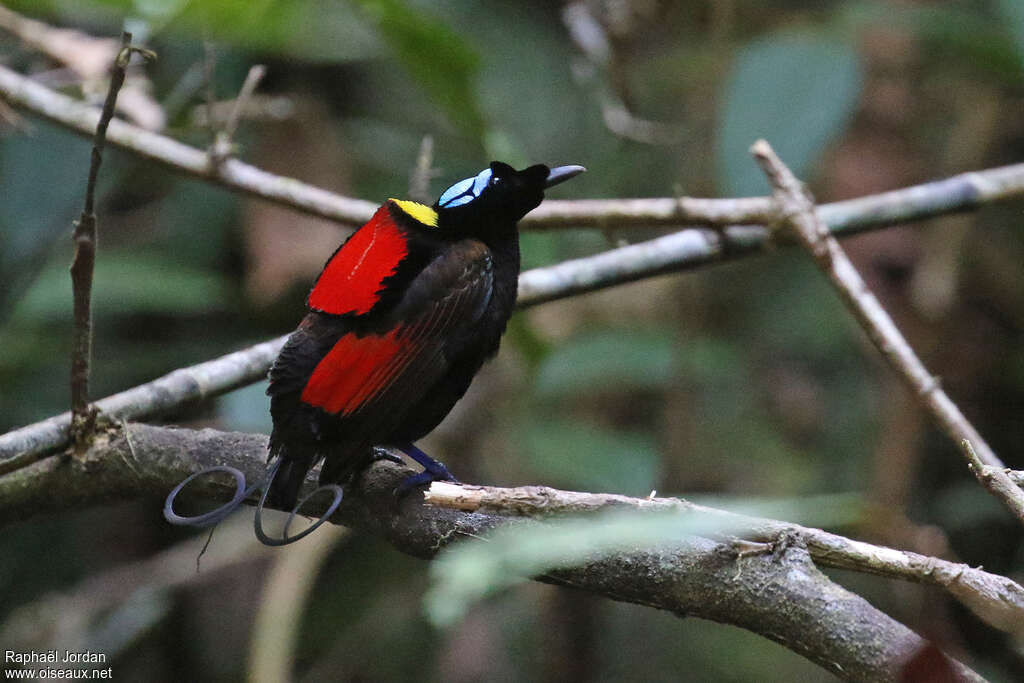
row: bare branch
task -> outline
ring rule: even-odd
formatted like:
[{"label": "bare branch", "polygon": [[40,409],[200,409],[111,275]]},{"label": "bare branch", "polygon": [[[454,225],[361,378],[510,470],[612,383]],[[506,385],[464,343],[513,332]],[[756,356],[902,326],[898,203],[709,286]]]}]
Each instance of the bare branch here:
[{"label": "bare branch", "polygon": [[0,30],[6,31],[20,39],[24,44],[58,62],[65,64],[84,80],[99,79],[105,75],[121,48],[117,39],[109,38],[98,38],[76,30],[63,28],[56,28],[39,21],[17,14],[4,6],[0,6]]},{"label": "bare branch", "polygon": [[[368,220],[377,206],[373,203],[341,196],[296,180],[271,174],[235,159],[229,159],[217,167],[211,167],[207,153],[166,137],[115,119],[111,124],[107,137],[110,143],[184,174],[208,180],[229,188],[297,208],[302,211],[351,224],[361,224]],[[97,110],[79,101],[56,92],[0,65],[0,96],[17,108],[40,116],[79,133],[94,130],[98,116]]]},{"label": "bare branch", "polygon": [[[657,275],[696,268],[761,250],[769,239],[767,229],[756,226],[732,226],[720,230],[691,229],[586,257],[523,272],[519,277],[517,307],[523,308]],[[97,406],[112,419],[144,419],[200,399],[220,394],[263,379],[286,338],[282,337],[191,367],[178,370],[165,377],[97,402]],[[19,468],[67,445],[68,413],[0,435],[0,474]]]},{"label": "bare branch", "polygon": [[410,174],[409,187],[409,197],[415,201],[428,204],[431,202],[430,189],[430,183],[436,172],[433,166],[434,152],[434,144],[432,135],[425,135],[422,140],[416,162]]},{"label": "bare branch", "polygon": [[92,430],[95,414],[89,411],[89,385],[92,350],[92,331],[91,298],[96,247],[96,218],[94,208],[96,186],[109,124],[113,117],[118,94],[125,80],[125,70],[132,54],[131,33],[122,32],[121,47],[111,66],[109,88],[95,132],[83,210],[74,225],[73,238],[75,249],[70,271],[72,283],[74,317],[70,382],[72,430],[76,444],[80,449]]},{"label": "bare branch", "polygon": [[[206,152],[120,121],[113,121],[108,136],[110,143],[187,175],[209,180],[229,189],[265,199],[308,213],[350,224],[361,224],[370,219],[378,203],[341,196],[291,178],[274,175],[232,158],[217,168],[210,168]],[[988,203],[1024,195],[1024,163],[1011,166],[963,174],[948,179],[819,207],[820,216],[836,232],[855,232],[973,208]],[[772,223],[777,216],[771,198],[708,199],[674,198],[546,201],[523,220],[522,226],[532,229],[571,227],[723,225]],[[0,97],[13,106],[84,135],[92,135],[99,113],[93,107],[54,91],[0,65]]]},{"label": "bare branch", "polygon": [[[517,307],[523,308],[643,278],[713,263],[726,256],[737,256],[764,245],[764,228],[735,226],[724,230],[692,229],[595,255],[521,273],[519,277]],[[112,420],[131,420],[147,418],[199,399],[220,394],[263,379],[284,342],[283,337],[188,368],[180,369],[164,377],[97,402],[97,407]],[[0,435],[0,474],[17,469],[67,445],[70,414],[64,414]]]},{"label": "bare branch", "polygon": [[786,522],[740,515],[674,498],[635,498],[619,495],[564,491],[542,486],[508,488],[462,485],[435,481],[423,496],[426,503],[465,511],[480,511],[536,517],[571,514],[579,515],[614,508],[633,508],[644,511],[677,510],[682,514],[701,515],[730,522],[728,529],[744,528],[743,538],[754,541],[775,544],[796,539],[807,547],[811,557],[817,564],[942,587],[989,624],[1024,638],[1024,588],[1010,579],[961,564],[853,540],[839,535]]},{"label": "bare branch", "polygon": [[[266,73],[266,67],[262,65],[253,65],[249,70],[237,97],[234,101],[223,129],[218,129],[215,118],[211,117],[207,119],[214,133],[214,138],[208,151],[213,164],[219,164],[235,153],[234,136],[243,111],[245,110],[256,88]],[[207,111],[212,113],[215,109],[215,102],[208,99]],[[208,94],[212,95],[212,85],[208,85]]]},{"label": "bare branch", "polygon": [[961,448],[970,463],[973,457],[986,467],[971,467],[974,475],[1024,523],[1024,491],[1014,485],[1005,472],[1005,466],[982,437],[943,390],[936,378],[929,373],[887,313],[870,290],[839,244],[817,214],[812,200],[800,182],[776,155],[766,140],[760,140],[752,146],[751,151],[773,185],[783,218],[839,292],[842,300],[892,367],[896,370],[950,438]]},{"label": "bare branch", "polygon": [[[923,640],[860,598],[833,583],[815,568],[806,550],[795,542],[773,554],[744,553],[711,539],[690,538],[668,547],[646,548],[619,555],[595,559],[584,566],[550,573],[543,580],[615,599],[740,626],[771,639],[808,658],[847,681],[897,681],[900,666],[923,646]],[[241,469],[251,481],[262,475],[268,438],[261,435],[171,429],[128,423],[124,430],[112,429],[81,458],[63,462],[54,457],[0,478],[0,521],[130,498],[161,497],[186,475],[210,465],[228,465]],[[424,504],[418,495],[396,501],[392,491],[411,471],[390,462],[376,462],[346,490],[345,500],[334,521],[381,536],[400,551],[428,559],[453,540],[486,533],[499,524],[538,524],[536,520],[475,512],[463,512]],[[207,501],[229,499],[234,488],[224,483],[208,482],[194,485],[192,495]],[[966,680],[982,680],[967,668],[956,665]],[[315,503],[308,512],[318,513]]]},{"label": "bare branch", "polygon": [[[95,406],[107,420],[114,421],[149,418],[185,405],[247,385],[263,379],[287,338],[283,336],[207,362],[177,370],[153,381],[97,401]],[[70,413],[64,413],[0,436],[0,476],[27,466],[49,453],[67,446],[69,439]]]}]

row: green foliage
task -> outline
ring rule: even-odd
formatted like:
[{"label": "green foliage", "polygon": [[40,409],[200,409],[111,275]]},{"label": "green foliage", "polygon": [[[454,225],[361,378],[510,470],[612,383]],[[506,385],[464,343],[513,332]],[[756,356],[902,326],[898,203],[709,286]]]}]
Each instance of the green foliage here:
[{"label": "green foliage", "polygon": [[751,43],[741,50],[725,84],[716,149],[718,188],[724,196],[766,194],[769,188],[761,170],[751,160],[748,147],[758,138],[768,139],[776,151],[798,177],[805,178],[829,142],[840,132],[855,110],[863,78],[861,66],[853,46],[835,35],[780,33]]},{"label": "green foliage", "polygon": [[1018,61],[1022,71],[1024,71],[1024,4],[1017,0],[998,0],[998,8],[1006,22],[1005,26],[1012,37],[1016,45]]},{"label": "green foliage", "polygon": [[542,398],[566,398],[572,395],[587,395],[602,391],[620,392],[625,390],[663,388],[672,378],[676,353],[674,347],[678,340],[666,330],[646,329],[642,330],[605,330],[577,337],[559,345],[546,357],[537,374],[536,392]]},{"label": "green foliage", "polygon": [[400,0],[356,0],[373,23],[384,40],[392,49],[398,59],[431,98],[443,108],[450,119],[469,138],[480,138],[484,129],[483,119],[475,104],[474,77],[478,69],[479,59],[463,38],[439,20],[413,8]]},{"label": "green foliage", "polygon": [[66,132],[45,124],[38,124],[32,136],[20,135],[0,137],[0,286],[0,323],[4,320],[14,303],[45,262],[59,237],[70,234],[71,221],[81,212],[89,155],[88,143]]},{"label": "green foliage", "polygon": [[544,417],[531,412],[521,427],[521,439],[517,447],[517,456],[525,459],[536,477],[553,485],[568,486],[587,490],[610,491],[639,495],[647,494],[655,485],[659,459],[654,439],[649,433],[635,430],[614,429],[580,419],[568,419]]},{"label": "green foliage", "polygon": [[[215,273],[198,270],[189,265],[171,262],[154,256],[120,254],[107,252],[100,257],[96,265],[93,292],[93,307],[98,314],[155,313],[195,313],[222,310],[227,307],[229,286],[227,280]],[[67,315],[71,296],[71,284],[65,267],[61,263],[45,270],[15,309],[15,321],[24,321],[50,318],[61,318]]]},{"label": "green foliage", "polygon": [[[727,535],[743,528],[743,520],[726,517],[681,513],[675,511],[639,513],[632,510],[604,512],[585,517],[565,518],[550,522],[506,525],[478,541],[465,541],[452,546],[438,557],[431,566],[431,586],[423,600],[427,616],[436,625],[449,626],[457,621],[473,603],[500,590],[551,570],[578,566],[618,552],[684,543],[687,536]],[[784,500],[737,506],[732,510],[740,514],[796,520],[817,526],[832,526],[850,523],[860,516],[860,505],[855,497],[831,496],[825,499]]]},{"label": "green foliage", "polygon": [[351,3],[323,0],[79,0],[71,4],[49,0],[19,0],[9,4],[20,11],[58,18],[72,12],[83,21],[108,23],[108,32],[116,33],[123,18],[142,19],[151,37],[167,34],[192,38],[204,36],[218,43],[316,61],[343,62],[377,57],[382,54],[381,46]]}]

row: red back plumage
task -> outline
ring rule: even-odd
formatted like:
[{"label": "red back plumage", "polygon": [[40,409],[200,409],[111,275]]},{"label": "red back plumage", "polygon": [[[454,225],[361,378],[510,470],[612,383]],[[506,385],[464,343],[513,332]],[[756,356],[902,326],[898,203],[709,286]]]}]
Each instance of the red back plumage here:
[{"label": "red back plumage", "polygon": [[351,333],[342,337],[315,369],[301,395],[301,400],[310,405],[324,409],[327,413],[346,415],[357,411],[368,398],[383,391],[404,366],[410,354],[397,337],[401,327],[382,335],[370,335],[361,337]]},{"label": "red back plumage", "polygon": [[311,291],[307,302],[309,307],[320,312],[336,315],[350,314],[361,315],[369,312],[378,301],[383,281],[395,273],[401,261],[406,257],[408,250],[405,232],[396,224],[387,205],[378,209],[371,220],[353,234],[335,253],[328,262]]}]

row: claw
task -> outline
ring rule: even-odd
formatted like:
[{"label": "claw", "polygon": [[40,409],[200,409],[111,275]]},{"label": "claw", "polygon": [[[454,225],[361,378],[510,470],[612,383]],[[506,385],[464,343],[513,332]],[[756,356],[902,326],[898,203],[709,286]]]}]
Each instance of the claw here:
[{"label": "claw", "polygon": [[436,481],[450,481],[454,483],[460,483],[458,479],[454,477],[444,464],[435,460],[414,445],[410,444],[401,444],[397,447],[412,459],[424,467],[424,471],[410,476],[403,480],[395,489],[396,496],[402,498],[409,494],[416,487]]}]

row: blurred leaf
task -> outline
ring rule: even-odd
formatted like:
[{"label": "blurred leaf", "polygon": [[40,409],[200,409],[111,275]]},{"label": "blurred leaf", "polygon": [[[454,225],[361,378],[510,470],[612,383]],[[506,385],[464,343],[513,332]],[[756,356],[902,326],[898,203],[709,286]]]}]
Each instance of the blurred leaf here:
[{"label": "blurred leaf", "polygon": [[[1015,29],[1013,12],[1020,12],[1019,0],[1002,0],[1008,25],[1002,25],[976,13],[953,7],[936,6],[903,8],[914,30],[933,51],[945,57],[958,67],[968,66],[973,71],[983,71],[1014,82],[1019,82],[1024,61],[1024,48],[1019,41],[1014,44],[1013,35]],[[885,20],[893,21],[892,7]],[[897,20],[903,20],[901,14],[896,13]]]},{"label": "blurred leaf", "polygon": [[390,46],[401,63],[434,101],[442,107],[456,126],[468,137],[479,139],[484,131],[483,117],[476,104],[474,82],[480,59],[463,38],[441,21],[398,0],[355,0],[373,22],[384,41]]},{"label": "blurred leaf", "polygon": [[[742,521],[723,516],[679,513],[675,511],[640,513],[633,510],[604,512],[585,517],[570,517],[532,525],[517,524],[500,527],[482,541],[467,541],[456,544],[436,558],[430,569],[432,584],[424,599],[427,616],[437,626],[451,626],[462,616],[472,603],[488,595],[550,570],[577,566],[615,553],[682,542],[688,536],[729,534],[745,528]],[[740,514],[789,520],[817,526],[835,526],[855,521],[862,514],[859,499],[851,496],[830,496],[797,500],[783,500],[743,505],[733,510]]]},{"label": "blurred leaf", "polygon": [[1006,26],[1010,33],[1013,37],[1016,44],[1019,64],[1024,69],[1024,4],[1019,0],[998,0],[998,7],[1003,16],[1006,21]]},{"label": "blurred leaf", "polygon": [[937,523],[952,533],[962,533],[992,525],[1007,518],[1006,509],[997,500],[974,481],[967,480],[938,489],[930,495],[927,508]]},{"label": "blurred leaf", "polygon": [[[523,232],[520,236],[521,266],[523,270],[549,265],[557,262],[558,258],[561,236],[555,231],[540,231],[536,232]],[[507,158],[499,155],[492,155],[496,159]]]},{"label": "blurred leaf", "polygon": [[564,419],[547,419],[535,415],[523,426],[519,447],[534,473],[541,479],[556,484],[591,490],[611,491],[640,495],[645,494],[653,488],[660,459],[653,437],[643,432],[614,430],[587,422]]},{"label": "blurred leaf", "polygon": [[746,355],[738,349],[734,343],[724,338],[702,336],[683,340],[675,345],[674,353],[677,359],[679,378],[701,384],[721,387],[743,385],[749,381]]},{"label": "blurred leaf", "polygon": [[536,385],[537,393],[543,397],[557,397],[586,392],[660,388],[673,378],[675,337],[669,332],[654,330],[609,330],[577,337],[560,346],[547,356],[538,373]]},{"label": "blurred leaf", "polygon": [[32,134],[0,137],[0,290],[0,321],[15,302],[26,290],[31,279],[43,265],[48,255],[62,237],[70,241],[72,221],[81,210],[89,164],[89,143],[48,124],[33,122]]},{"label": "blurred leaf", "polygon": [[731,196],[766,194],[770,189],[763,175],[749,154],[749,146],[759,138],[766,138],[798,177],[805,178],[829,141],[840,133],[854,112],[862,82],[862,71],[857,54],[851,45],[837,37],[790,33],[776,35],[753,42],[741,51],[725,84],[716,153],[718,184],[721,193]]},{"label": "blurred leaf", "polygon": [[[220,310],[228,307],[228,280],[219,274],[170,263],[154,257],[108,253],[100,253],[96,266],[93,290],[93,306],[96,313],[191,313]],[[37,318],[70,317],[72,306],[71,285],[66,263],[49,267],[44,271],[15,310],[14,318],[21,321]]]},{"label": "blurred leaf", "polygon": [[[11,3],[13,8],[60,23],[76,16],[82,23],[96,23],[101,19],[113,23],[128,17],[145,20],[155,35],[165,31],[190,37],[205,36],[216,42],[228,42],[244,48],[285,54],[290,56],[319,61],[348,61],[380,56],[381,49],[373,34],[350,3],[327,0],[207,0],[200,2],[181,0],[77,0],[73,3],[50,0],[30,0]],[[111,25],[106,32],[113,34],[117,29]],[[103,31],[94,27],[91,32],[98,35]]]},{"label": "blurred leaf", "polygon": [[[914,33],[934,52],[950,61],[951,65],[961,68],[966,67],[973,71],[983,71],[1015,83],[1019,82],[1024,55],[1020,37],[1014,45],[1013,35],[1022,36],[1019,17],[1024,7],[1018,0],[997,0],[1001,5],[1003,15],[1008,20],[1004,25],[991,16],[955,3],[937,4],[909,4],[901,5],[885,2],[858,2],[843,8],[847,23],[857,31],[869,30],[872,23]],[[935,66],[930,65],[929,72],[936,73]]]}]

